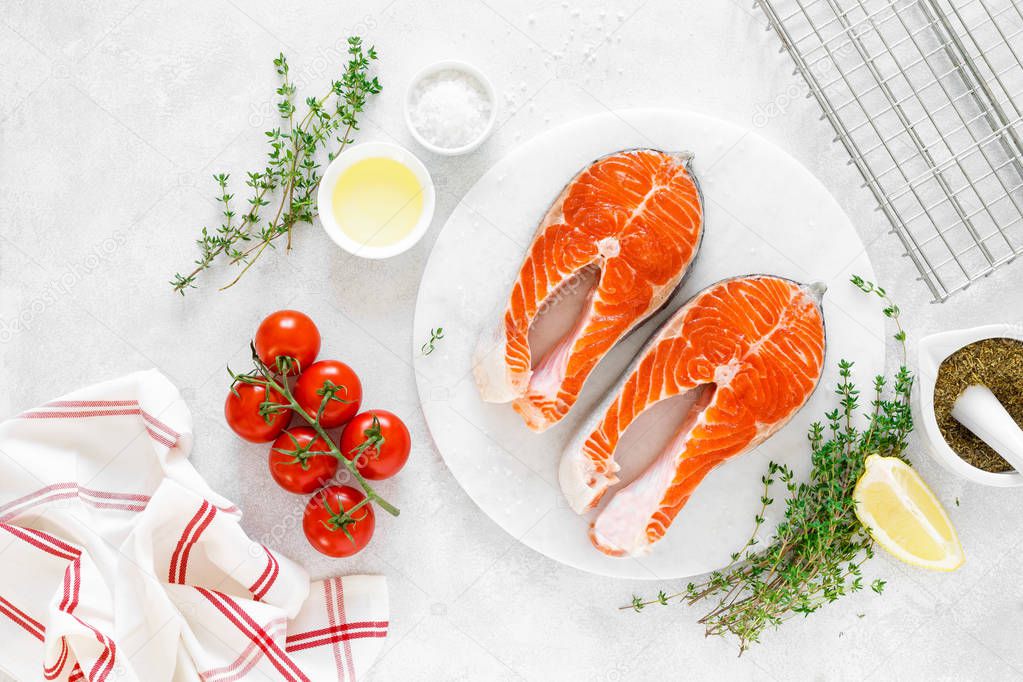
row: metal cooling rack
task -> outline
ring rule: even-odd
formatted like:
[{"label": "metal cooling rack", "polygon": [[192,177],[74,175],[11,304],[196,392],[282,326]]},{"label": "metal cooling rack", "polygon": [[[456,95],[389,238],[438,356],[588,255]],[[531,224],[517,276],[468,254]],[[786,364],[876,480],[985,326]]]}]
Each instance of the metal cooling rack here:
[{"label": "metal cooling rack", "polygon": [[938,302],[1023,253],[1023,0],[757,0],[834,129],[896,233]]}]

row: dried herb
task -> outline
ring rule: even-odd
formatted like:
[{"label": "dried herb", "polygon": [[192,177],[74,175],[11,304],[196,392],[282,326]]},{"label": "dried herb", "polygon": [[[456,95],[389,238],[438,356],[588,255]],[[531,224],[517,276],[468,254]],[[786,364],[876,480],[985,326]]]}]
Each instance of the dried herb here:
[{"label": "dried herb", "polygon": [[[813,423],[809,434],[812,468],[808,482],[798,484],[790,467],[771,462],[762,480],[761,510],[756,516],[749,541],[731,556],[731,563],[698,583],[690,583],[684,591],[669,595],[662,591],[649,601],[636,596],[624,609],[643,610],[647,605],[680,603],[691,605],[714,599],[717,604],[699,620],[708,635],[734,635],[738,640],[740,654],[759,639],[765,630],[796,616],[806,616],[847,594],[865,589],[861,565],[873,555],[873,541],[856,517],[853,491],[868,455],[901,456],[913,425],[909,401],[914,377],[903,364],[890,384],[884,377],[876,376],[865,429],[856,428],[861,393],[853,383],[852,362],[840,361],[840,381],[836,389],[839,407],[825,415],[824,423]],[[764,522],[767,508],[773,503],[772,486],[779,481],[786,487],[785,515],[766,548],[759,549],[757,535]],[[883,314],[895,323],[905,362],[905,333],[899,322],[899,310],[882,288],[854,275],[852,283],[866,293],[876,295],[883,301]],[[871,590],[881,595],[887,583],[877,578],[868,584]]]},{"label": "dried herb", "polygon": [[988,387],[1018,424],[1023,428],[1023,342],[1008,338],[994,338],[974,342],[960,349],[944,360],[940,366],[934,389],[934,402],[935,416],[942,435],[953,451],[969,464],[988,472],[1004,472],[1013,470],[1012,466],[979,438],[952,417],[951,411],[960,394],[971,385],[983,385]]},{"label": "dried herb", "polygon": [[[307,112],[299,119],[295,103],[297,88],[291,78],[287,59],[282,53],[272,61],[282,83],[276,90],[278,112],[285,126],[264,132],[269,147],[265,168],[247,174],[246,186],[250,188],[248,206],[241,215],[236,212],[227,174],[213,175],[219,189],[216,199],[222,206],[223,221],[218,229],[211,231],[204,225],[199,239],[200,255],[190,272],[176,274],[170,283],[175,291],[184,295],[187,289],[196,287],[197,276],[220,259],[242,267],[235,277],[221,289],[233,286],[269,247],[274,248],[278,238],[286,237],[286,250],[291,250],[293,228],[303,223],[311,223],[316,215],[316,193],[321,177],[318,154],[324,147],[328,149],[327,159],[331,160],[354,140],[350,137],[358,127],[358,116],[363,110],[368,96],[377,94],[382,90],[378,78],[368,76],[370,64],[378,58],[374,48],[363,49],[361,38],[355,36],[348,39],[348,63],[339,80],[333,81],[328,92],[321,97],[306,97]],[[267,221],[261,215],[262,209],[272,203],[276,204]]]}]

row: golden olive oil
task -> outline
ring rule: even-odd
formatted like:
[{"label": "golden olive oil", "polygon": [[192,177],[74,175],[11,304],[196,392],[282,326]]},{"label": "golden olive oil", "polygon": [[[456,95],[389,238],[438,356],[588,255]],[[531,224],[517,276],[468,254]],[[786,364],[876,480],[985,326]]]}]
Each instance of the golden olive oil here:
[{"label": "golden olive oil", "polygon": [[356,162],[342,173],[333,188],[332,207],[335,219],[343,232],[357,243],[372,247],[385,247],[399,242],[413,230],[423,212],[423,189],[412,170],[396,160],[384,157],[371,157]]}]

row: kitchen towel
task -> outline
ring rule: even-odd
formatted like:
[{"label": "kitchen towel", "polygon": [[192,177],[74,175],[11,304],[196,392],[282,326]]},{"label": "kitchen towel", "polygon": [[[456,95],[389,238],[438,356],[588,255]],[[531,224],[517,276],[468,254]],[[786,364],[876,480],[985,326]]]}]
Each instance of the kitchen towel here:
[{"label": "kitchen towel", "polygon": [[174,385],[155,369],[92,386],[24,413],[0,425],[0,666],[15,680],[207,680],[211,682],[258,679],[354,681],[373,663],[387,634],[387,584],[380,576],[352,576],[311,582],[304,569],[275,551],[249,539],[239,525],[241,510],[211,489],[187,459],[192,443],[190,414]]}]

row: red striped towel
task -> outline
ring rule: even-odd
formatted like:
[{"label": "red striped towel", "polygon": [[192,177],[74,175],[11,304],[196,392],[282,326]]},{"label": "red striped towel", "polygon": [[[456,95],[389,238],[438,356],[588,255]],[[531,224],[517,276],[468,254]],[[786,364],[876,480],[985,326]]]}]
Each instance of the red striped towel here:
[{"label": "red striped towel", "polygon": [[192,440],[190,414],[173,385],[155,369],[99,384],[24,413],[0,426],[0,669],[18,680],[203,680],[222,682],[247,679],[334,680],[353,682],[374,662],[388,628],[386,582],[380,576],[352,576],[312,582],[303,568],[273,550],[248,538],[239,525],[241,510],[211,489],[187,460]]}]

